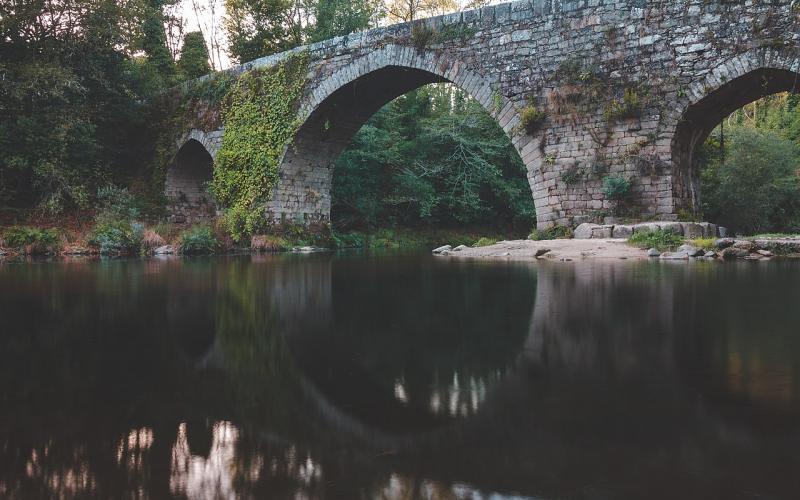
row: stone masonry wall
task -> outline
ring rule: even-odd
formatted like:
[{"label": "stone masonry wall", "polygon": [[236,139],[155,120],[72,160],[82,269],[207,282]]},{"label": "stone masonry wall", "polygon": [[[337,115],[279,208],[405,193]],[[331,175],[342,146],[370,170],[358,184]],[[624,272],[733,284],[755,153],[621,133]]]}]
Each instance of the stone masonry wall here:
[{"label": "stone masonry wall", "polygon": [[[281,169],[281,182],[266,210],[276,219],[302,221],[329,219],[332,164],[358,129],[380,106],[418,86],[439,81],[453,82],[481,103],[507,133],[526,166],[540,229],[555,224],[574,224],[609,214],[617,207],[602,194],[603,177],[619,174],[632,182],[632,197],[626,208],[643,217],[675,219],[680,211],[697,209],[696,176],[692,166],[693,150],[713,128],[702,116],[721,116],[770,92],[793,90],[800,65],[800,17],[791,0],[531,0],[498,5],[363,32],[296,49],[308,51],[311,57],[306,93],[299,114],[304,123],[285,155]],[[277,63],[290,53],[283,53],[247,63],[232,70],[237,73]],[[545,119],[526,128],[520,124],[522,110],[534,105]]]}]

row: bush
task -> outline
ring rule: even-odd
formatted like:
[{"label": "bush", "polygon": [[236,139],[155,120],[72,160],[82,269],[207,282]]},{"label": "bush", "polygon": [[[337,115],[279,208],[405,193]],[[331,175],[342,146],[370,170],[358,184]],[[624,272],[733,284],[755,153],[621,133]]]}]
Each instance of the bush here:
[{"label": "bush", "polygon": [[546,116],[546,114],[533,105],[528,105],[520,111],[520,124],[528,134],[534,134],[540,127]]},{"label": "bush", "polygon": [[650,231],[644,231],[636,233],[628,239],[628,243],[640,248],[655,248],[660,251],[670,251],[674,250],[679,246],[683,244],[684,240],[682,236],[676,234],[671,231],[666,231],[661,229]]},{"label": "bush", "polygon": [[5,244],[10,248],[14,248],[29,255],[43,255],[57,252],[60,245],[60,239],[57,230],[53,229],[46,229],[24,226],[16,226],[9,229],[4,236]]},{"label": "bush", "polygon": [[278,236],[266,235],[254,235],[251,239],[251,250],[259,252],[277,252],[289,250],[291,246],[285,239]]},{"label": "bush", "polygon": [[143,233],[143,227],[141,224],[128,221],[116,220],[106,220],[98,223],[90,234],[88,241],[90,245],[97,247],[101,255],[130,255],[139,253],[142,245]]},{"label": "bush", "polygon": [[333,233],[331,237],[334,248],[362,248],[366,246],[366,241],[367,239],[364,234],[357,232],[351,232],[347,233]]},{"label": "bush", "polygon": [[570,227],[556,225],[541,231],[534,229],[529,236],[529,239],[537,241],[559,239],[568,239],[573,237],[573,231]]},{"label": "bush", "polygon": [[619,175],[608,175],[603,178],[602,189],[603,194],[608,200],[617,201],[624,200],[629,195],[631,187],[630,181]]},{"label": "bush", "polygon": [[97,221],[120,221],[137,219],[140,214],[140,201],[135,198],[126,188],[120,188],[113,185],[109,185],[98,189],[97,195],[99,211],[97,217]]},{"label": "bush", "polygon": [[142,248],[146,250],[150,250],[166,245],[166,240],[153,230],[146,230],[143,235],[142,244]]},{"label": "bush", "polygon": [[194,226],[180,234],[179,241],[179,252],[186,255],[207,255],[215,253],[219,245],[219,243],[211,227],[205,226]]}]

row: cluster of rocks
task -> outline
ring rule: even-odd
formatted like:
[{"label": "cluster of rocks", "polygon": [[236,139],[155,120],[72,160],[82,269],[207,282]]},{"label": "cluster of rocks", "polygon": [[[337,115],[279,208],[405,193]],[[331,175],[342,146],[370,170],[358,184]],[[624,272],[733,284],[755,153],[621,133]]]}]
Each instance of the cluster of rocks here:
[{"label": "cluster of rocks", "polygon": [[470,248],[465,245],[460,245],[455,247],[455,248],[450,245],[446,245],[433,249],[432,252],[435,255],[439,255],[446,256],[454,252],[460,252],[468,248]]},{"label": "cluster of rocks", "polygon": [[668,260],[688,260],[689,258],[733,260],[733,259],[760,260],[769,259],[776,255],[800,254],[800,239],[762,239],[756,240],[725,238],[715,240],[713,249],[704,249],[688,244],[683,245],[674,252],[666,252],[662,253],[653,248],[648,251],[648,256]]},{"label": "cluster of rocks", "polygon": [[615,238],[626,239],[631,237],[635,233],[658,230],[669,231],[689,239],[723,237],[727,236],[727,230],[714,224],[705,222],[679,222],[662,221],[631,224],[602,224],[584,223],[579,225],[574,231],[574,239],[606,239]]}]

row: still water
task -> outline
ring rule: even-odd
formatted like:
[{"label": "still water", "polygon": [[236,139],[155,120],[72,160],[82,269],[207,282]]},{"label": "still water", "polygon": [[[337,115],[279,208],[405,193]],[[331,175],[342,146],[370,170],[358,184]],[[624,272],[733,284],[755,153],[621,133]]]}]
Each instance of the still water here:
[{"label": "still water", "polygon": [[495,263],[454,261],[426,255],[330,255],[0,264],[0,498],[168,498],[449,499],[453,498],[622,499],[790,499],[800,495],[800,262],[740,263]]}]

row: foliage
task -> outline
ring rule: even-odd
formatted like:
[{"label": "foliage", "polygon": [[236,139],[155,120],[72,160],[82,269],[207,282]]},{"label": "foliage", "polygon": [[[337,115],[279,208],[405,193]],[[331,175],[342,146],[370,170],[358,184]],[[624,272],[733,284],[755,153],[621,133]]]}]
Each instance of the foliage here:
[{"label": "foliage", "polygon": [[548,228],[541,230],[534,229],[528,237],[531,240],[537,241],[559,239],[569,239],[573,237],[573,232],[572,228],[568,226],[555,225]]},{"label": "foliage", "polygon": [[377,24],[377,19],[382,13],[382,2],[375,0],[316,0],[312,6],[315,22],[308,30],[308,42],[313,43],[333,38],[369,28]]},{"label": "foliage", "polygon": [[332,237],[332,244],[333,248],[362,248],[366,246],[367,236],[360,232],[349,232],[345,233],[333,232]]},{"label": "foliage", "polygon": [[127,183],[141,174],[146,119],[141,102],[166,85],[160,67],[167,73],[172,62],[168,53],[163,61],[156,63],[157,39],[163,42],[163,25],[146,21],[154,12],[153,4],[143,1],[117,3],[110,0],[67,0],[58,2],[0,2],[0,147],[0,204],[16,208],[38,208],[47,215],[57,215],[69,210],[89,208],[96,188],[110,182]]},{"label": "foliage", "polygon": [[177,65],[178,70],[182,79],[186,80],[193,79],[209,74],[211,70],[209,63],[209,54],[201,31],[196,31],[187,33],[184,38],[181,55]]},{"label": "foliage", "polygon": [[716,247],[715,243],[717,238],[697,238],[688,241],[688,243],[699,248],[706,250],[714,250]]},{"label": "foliage", "polygon": [[560,177],[563,182],[568,185],[572,185],[577,183],[584,177],[585,173],[583,169],[580,166],[578,162],[575,162],[567,169],[561,173]]},{"label": "foliage", "polygon": [[112,185],[108,185],[98,189],[97,196],[98,211],[97,220],[133,220],[138,218],[140,214],[140,207],[141,201],[132,195],[127,188],[122,188]]},{"label": "foliage", "polygon": [[540,110],[535,105],[528,105],[520,111],[520,124],[528,134],[534,134],[538,131],[546,117],[546,113]]},{"label": "foliage", "polygon": [[27,226],[15,226],[8,229],[3,236],[3,238],[7,247],[16,249],[32,255],[37,254],[46,254],[56,252],[60,242],[58,231],[54,229],[45,229]]},{"label": "foliage", "polygon": [[291,246],[288,241],[281,237],[272,235],[254,235],[251,239],[251,250],[259,252],[277,252],[289,250]]},{"label": "foliage", "polygon": [[279,161],[287,145],[292,139],[299,125],[297,117],[298,102],[305,88],[308,54],[304,52],[292,56],[273,67],[251,71],[245,74],[235,83],[225,101],[223,113],[226,128],[218,155],[210,188],[217,202],[226,208],[224,223],[234,240],[238,241],[245,235],[251,234],[265,223],[264,204],[269,198],[278,180]]},{"label": "foliage", "polygon": [[435,39],[436,31],[425,23],[421,21],[414,24],[411,29],[411,41],[413,46],[419,51],[424,50]]},{"label": "foliage", "polygon": [[219,246],[219,242],[216,237],[211,227],[203,225],[195,225],[181,233],[179,237],[179,252],[185,255],[205,255],[214,254]]},{"label": "foliage", "polygon": [[706,218],[739,232],[747,234],[767,232],[795,232],[800,230],[800,178],[797,173],[800,162],[800,146],[770,131],[751,127],[741,126],[728,131],[724,162],[718,148],[707,146],[704,152],[706,165],[701,174],[701,188],[703,196],[703,211]]},{"label": "foliage", "polygon": [[143,225],[133,222],[125,220],[112,220],[100,220],[91,232],[88,240],[89,244],[98,248],[99,252],[103,255],[129,255],[138,253],[141,247],[143,235]]},{"label": "foliage", "polygon": [[618,119],[636,118],[640,116],[642,107],[641,100],[639,93],[636,89],[630,88],[626,88],[621,99],[612,99],[604,111],[605,120]]},{"label": "foliage", "polygon": [[399,225],[408,227],[461,225],[529,228],[535,218],[533,203],[525,174],[526,170],[506,135],[482,107],[463,92],[449,85],[430,85],[401,97],[387,105],[365,124],[336,162],[333,178],[332,213],[336,227],[365,229]]},{"label": "foliage", "polygon": [[481,247],[490,246],[496,244],[498,240],[491,238],[485,237],[481,237],[480,239],[475,242],[473,246],[476,247]]},{"label": "foliage", "polygon": [[626,199],[630,193],[631,187],[630,181],[621,175],[608,175],[603,178],[602,185],[602,192],[607,199],[615,201],[620,201]]},{"label": "foliage", "polygon": [[660,229],[649,231],[643,231],[635,233],[628,239],[628,243],[641,248],[655,248],[660,251],[670,251],[674,250],[684,242],[683,237],[671,231]]},{"label": "foliage", "polygon": [[[227,14],[224,20],[225,29],[228,37],[230,55],[242,62],[250,61],[266,55],[294,48],[304,43],[304,23],[310,13],[308,9],[291,1],[283,0],[224,0]],[[301,12],[297,12],[297,7],[301,7]]]}]

